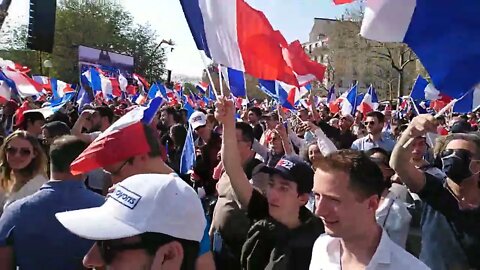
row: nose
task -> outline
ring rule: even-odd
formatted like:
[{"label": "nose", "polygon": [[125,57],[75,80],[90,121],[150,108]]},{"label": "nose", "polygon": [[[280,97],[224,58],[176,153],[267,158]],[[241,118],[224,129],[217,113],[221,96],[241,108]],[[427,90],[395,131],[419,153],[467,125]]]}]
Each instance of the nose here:
[{"label": "nose", "polygon": [[83,260],[83,265],[88,268],[91,268],[105,266],[105,264],[103,260],[99,249],[96,243],[89,251],[85,256]]},{"label": "nose", "polygon": [[323,200],[321,196],[316,196],[315,201],[316,206],[315,209],[315,215],[319,217],[325,217],[328,213],[329,212],[327,203]]}]

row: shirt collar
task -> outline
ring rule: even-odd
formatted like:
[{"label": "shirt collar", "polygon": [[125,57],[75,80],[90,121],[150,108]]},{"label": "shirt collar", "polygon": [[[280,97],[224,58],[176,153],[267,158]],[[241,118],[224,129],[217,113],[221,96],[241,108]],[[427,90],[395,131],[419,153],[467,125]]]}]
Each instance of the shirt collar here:
[{"label": "shirt collar", "polygon": [[77,180],[56,180],[52,179],[45,183],[40,189],[51,188],[86,188],[85,184],[83,181]]},{"label": "shirt collar", "polygon": [[381,239],[377,248],[370,262],[367,267],[367,269],[378,269],[377,265],[380,264],[390,264],[391,262],[391,242],[392,242],[389,238],[387,233],[383,230],[382,229],[382,234]]},{"label": "shirt collar", "polygon": [[[369,134],[365,137],[367,142],[375,142],[373,139],[371,134]],[[383,136],[382,134],[377,142],[383,142]]]}]

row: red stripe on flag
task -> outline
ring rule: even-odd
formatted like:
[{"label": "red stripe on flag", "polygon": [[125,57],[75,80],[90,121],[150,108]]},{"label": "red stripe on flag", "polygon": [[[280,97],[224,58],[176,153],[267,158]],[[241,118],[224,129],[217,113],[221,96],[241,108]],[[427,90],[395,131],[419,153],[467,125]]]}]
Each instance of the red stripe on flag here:
[{"label": "red stripe on flag", "polygon": [[244,63],[245,71],[255,77],[267,80],[278,80],[288,84],[298,86],[298,82],[292,71],[283,58],[282,49],[279,42],[283,37],[279,32],[274,30],[263,13],[254,9],[242,0],[237,0],[237,30],[238,42]]}]

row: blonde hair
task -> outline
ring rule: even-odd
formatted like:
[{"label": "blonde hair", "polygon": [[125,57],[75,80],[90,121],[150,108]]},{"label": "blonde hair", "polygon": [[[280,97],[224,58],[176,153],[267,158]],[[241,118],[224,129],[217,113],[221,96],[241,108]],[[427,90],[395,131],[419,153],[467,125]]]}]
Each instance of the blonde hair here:
[{"label": "blonde hair", "polygon": [[12,169],[7,161],[6,154],[6,150],[12,140],[16,138],[20,138],[29,141],[32,146],[33,150],[34,156],[29,164],[24,168],[20,170],[20,173],[27,178],[30,179],[39,174],[46,175],[47,169],[47,157],[38,140],[34,137],[29,134],[25,131],[17,130],[6,138],[3,144],[0,148],[0,188],[7,192],[11,192],[13,187],[15,183],[15,179],[12,179]]}]

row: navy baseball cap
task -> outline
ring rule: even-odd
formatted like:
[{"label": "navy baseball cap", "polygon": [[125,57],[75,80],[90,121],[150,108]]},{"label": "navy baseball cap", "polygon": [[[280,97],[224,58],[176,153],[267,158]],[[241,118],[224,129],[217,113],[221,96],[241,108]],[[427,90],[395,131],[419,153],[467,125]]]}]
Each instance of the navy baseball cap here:
[{"label": "navy baseball cap", "polygon": [[299,157],[297,156],[291,155],[284,157],[278,162],[274,168],[265,166],[261,171],[271,175],[276,174],[280,175],[284,179],[297,183],[299,194],[309,193],[312,191],[313,185],[314,172],[310,165],[308,164]]}]

